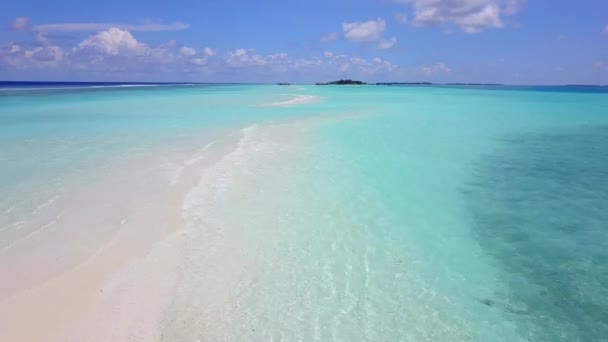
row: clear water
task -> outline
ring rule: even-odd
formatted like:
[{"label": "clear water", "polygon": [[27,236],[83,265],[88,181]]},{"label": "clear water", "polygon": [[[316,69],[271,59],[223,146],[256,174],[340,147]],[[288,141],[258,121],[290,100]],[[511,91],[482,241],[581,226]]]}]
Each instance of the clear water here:
[{"label": "clear water", "polygon": [[163,340],[247,340],[486,341],[604,341],[608,335],[608,161],[608,96],[602,88],[505,88],[461,87],[167,86],[151,88],[76,90],[31,90],[0,93],[0,242],[23,236],[11,234],[17,222],[57,193],[66,182],[93,182],[89,174],[117,158],[125,159],[220,129],[245,130],[238,148],[201,175],[201,183],[184,197],[185,245],[173,306],[167,310]]}]

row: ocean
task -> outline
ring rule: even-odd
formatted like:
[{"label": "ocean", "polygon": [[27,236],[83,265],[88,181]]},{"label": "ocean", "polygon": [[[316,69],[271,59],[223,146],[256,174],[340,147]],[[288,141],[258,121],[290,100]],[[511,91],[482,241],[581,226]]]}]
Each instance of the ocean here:
[{"label": "ocean", "polygon": [[608,341],[608,88],[591,86],[358,86],[171,84],[81,84],[3,84],[0,88],[0,324],[0,340],[117,341]]}]

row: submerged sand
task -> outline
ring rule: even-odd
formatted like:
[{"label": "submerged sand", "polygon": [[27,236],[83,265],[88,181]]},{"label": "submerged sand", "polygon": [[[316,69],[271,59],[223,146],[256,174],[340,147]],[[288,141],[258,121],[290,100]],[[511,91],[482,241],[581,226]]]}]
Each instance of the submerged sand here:
[{"label": "submerged sand", "polygon": [[[153,341],[162,339],[164,328],[168,327],[168,335],[175,335],[180,311],[175,304],[180,272],[190,272],[184,269],[185,258],[191,257],[187,241],[194,234],[214,234],[218,231],[204,233],[189,210],[218,210],[213,205],[222,194],[244,180],[255,182],[256,177],[247,164],[275,160],[295,151],[285,146],[297,144],[300,126],[295,125],[289,130],[284,123],[280,128],[255,125],[241,130],[205,133],[203,138],[185,142],[123,160],[105,168],[93,184],[78,184],[68,190],[30,219],[30,227],[24,227],[24,232],[0,250],[0,265],[3,281],[0,285],[0,341]],[[230,271],[235,262],[245,266],[248,260],[238,259],[239,253],[231,253],[231,249],[243,249],[245,241],[234,235],[231,241],[235,245],[222,251],[223,255],[214,255],[213,240],[201,245],[202,255],[209,255],[216,263],[211,269],[228,271],[206,271],[204,276],[217,277],[209,280],[201,295],[210,306],[230,303],[231,299],[226,291],[232,280],[238,281],[242,269]]]},{"label": "submerged sand", "polygon": [[[77,184],[30,218],[29,227],[23,227],[24,233],[0,250],[0,266],[3,280],[0,284],[0,341],[146,341],[159,339],[165,311],[171,302],[176,280],[183,235],[181,231],[183,227],[182,204],[187,194],[199,181],[202,170],[211,167],[238,145],[239,133],[224,132],[220,134],[205,134],[204,138],[136,156],[104,168],[110,172],[98,174],[95,184]],[[216,141],[214,150],[207,148],[211,141]]]}]

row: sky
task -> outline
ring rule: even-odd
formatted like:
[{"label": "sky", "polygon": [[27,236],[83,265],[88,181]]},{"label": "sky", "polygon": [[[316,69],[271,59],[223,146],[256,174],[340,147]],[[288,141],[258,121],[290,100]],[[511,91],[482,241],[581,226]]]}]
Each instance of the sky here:
[{"label": "sky", "polygon": [[73,0],[6,0],[0,12],[0,80],[82,81],[263,82],[294,82],[307,83],[349,78],[372,82],[449,82],[527,84],[608,84],[608,0],[261,0],[183,1],[120,0],[91,1]]}]

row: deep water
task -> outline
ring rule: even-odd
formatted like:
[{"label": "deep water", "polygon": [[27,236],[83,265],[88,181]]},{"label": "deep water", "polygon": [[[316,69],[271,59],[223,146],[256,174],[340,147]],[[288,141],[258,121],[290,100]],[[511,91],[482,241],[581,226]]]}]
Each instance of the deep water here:
[{"label": "deep water", "polygon": [[475,235],[486,252],[501,270],[501,280],[509,285],[509,293],[484,300],[484,304],[505,312],[521,325],[521,333],[532,341],[604,341],[608,339],[608,151],[608,126],[566,129],[562,132],[549,132],[511,135],[501,140],[496,151],[481,158],[475,168],[475,180],[467,185],[463,194],[470,210]]}]

